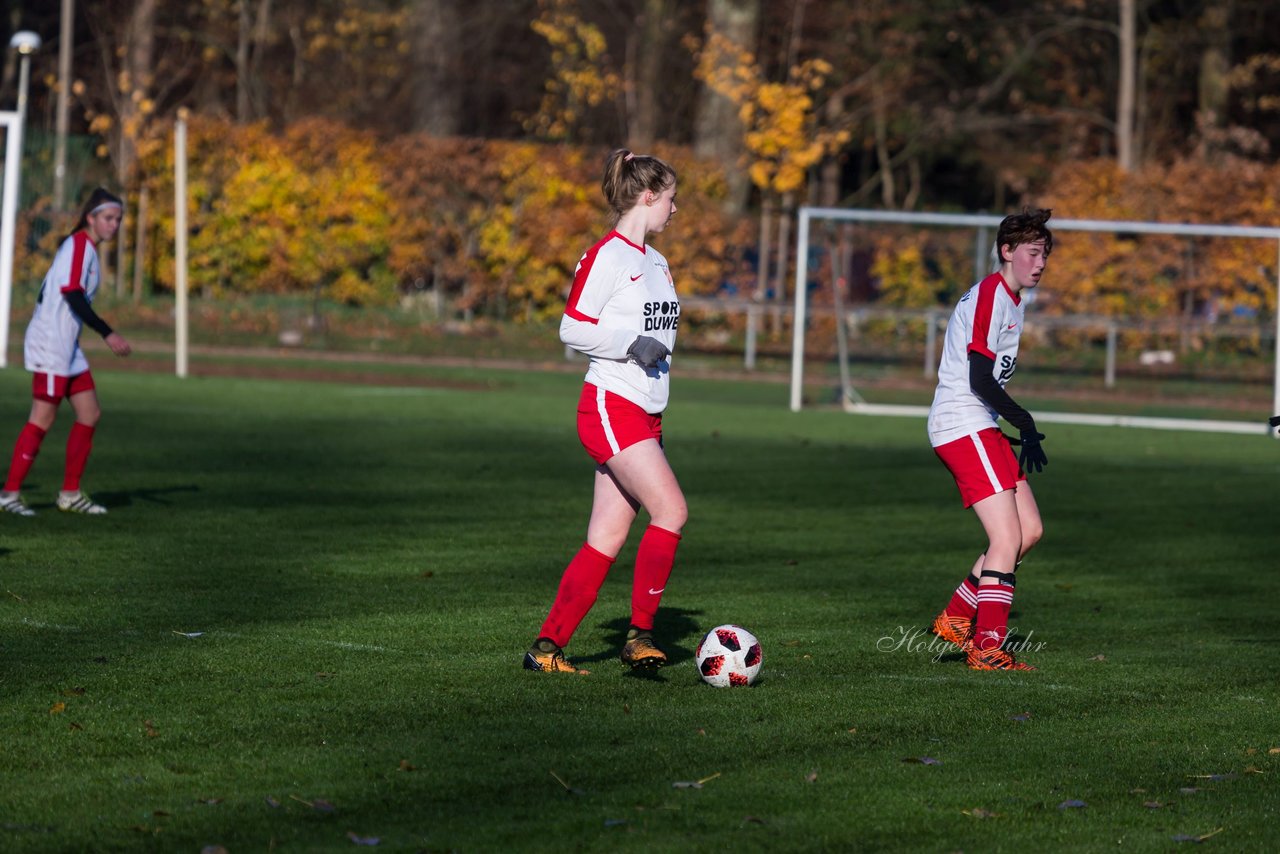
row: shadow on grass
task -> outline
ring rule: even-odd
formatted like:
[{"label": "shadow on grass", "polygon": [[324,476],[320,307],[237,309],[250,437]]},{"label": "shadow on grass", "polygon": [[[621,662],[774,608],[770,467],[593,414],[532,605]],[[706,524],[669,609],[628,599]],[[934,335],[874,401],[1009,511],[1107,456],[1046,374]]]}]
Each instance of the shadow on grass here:
[{"label": "shadow on grass", "polygon": [[189,484],[162,488],[92,492],[93,497],[96,501],[109,509],[131,506],[135,501],[161,505],[170,505],[174,503],[168,496],[178,493],[200,493],[200,486]]},{"label": "shadow on grass", "polygon": [[[663,651],[667,653],[669,666],[692,660],[694,649],[701,637],[701,627],[696,617],[704,612],[697,610],[665,607],[660,609],[655,620],[654,635]],[[596,654],[578,658],[582,663],[596,663],[611,660],[616,660],[625,642],[630,623],[628,618],[617,618],[598,624],[606,633],[607,647]],[[659,671],[636,670],[631,672],[640,677],[654,678]]]}]

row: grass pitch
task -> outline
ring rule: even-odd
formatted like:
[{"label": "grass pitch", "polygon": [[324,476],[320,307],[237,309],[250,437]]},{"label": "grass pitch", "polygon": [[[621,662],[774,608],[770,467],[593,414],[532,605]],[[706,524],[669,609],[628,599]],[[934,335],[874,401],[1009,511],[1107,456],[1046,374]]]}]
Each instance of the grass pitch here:
[{"label": "grass pitch", "polygon": [[[626,625],[633,538],[568,652],[590,677],[543,676],[518,669],[585,528],[592,470],[572,431],[578,376],[437,370],[438,388],[150,376],[103,371],[97,377],[105,413],[84,485],[112,511],[104,518],[69,517],[53,510],[70,413],[52,431],[25,489],[37,518],[0,517],[0,850],[310,850],[489,851],[1169,850],[1194,841],[1232,851],[1275,850],[1280,768],[1275,616],[1280,445],[1266,438],[1056,427],[1045,442],[1051,465],[1033,481],[1046,521],[1046,538],[1024,565],[1012,622],[1038,673],[972,673],[922,632],[982,548],[980,528],[928,447],[921,421],[786,410],[785,387],[677,379],[666,427],[668,451],[692,512],[658,626],[674,665],[649,677],[624,672],[616,657]],[[714,690],[699,683],[691,657],[701,632],[721,622],[739,622],[763,639],[762,680],[749,690]],[[0,437],[6,459],[28,407],[29,376],[12,368],[0,374]]]}]

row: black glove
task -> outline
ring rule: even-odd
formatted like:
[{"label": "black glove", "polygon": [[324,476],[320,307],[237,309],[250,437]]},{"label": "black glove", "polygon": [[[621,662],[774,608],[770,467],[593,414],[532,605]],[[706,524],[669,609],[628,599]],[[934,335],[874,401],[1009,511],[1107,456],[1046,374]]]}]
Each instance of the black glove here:
[{"label": "black glove", "polygon": [[1273,428],[1280,427],[1280,415],[1276,415],[1269,418],[1269,426]]},{"label": "black glove", "polygon": [[1019,464],[1023,471],[1028,474],[1032,472],[1042,472],[1047,463],[1047,458],[1040,444],[1045,436],[1033,429],[1021,431],[1020,436],[1021,450],[1019,458]]},{"label": "black glove", "polygon": [[631,344],[627,351],[627,355],[639,365],[647,370],[656,368],[660,362],[670,355],[670,350],[658,340],[648,336],[641,335]]}]

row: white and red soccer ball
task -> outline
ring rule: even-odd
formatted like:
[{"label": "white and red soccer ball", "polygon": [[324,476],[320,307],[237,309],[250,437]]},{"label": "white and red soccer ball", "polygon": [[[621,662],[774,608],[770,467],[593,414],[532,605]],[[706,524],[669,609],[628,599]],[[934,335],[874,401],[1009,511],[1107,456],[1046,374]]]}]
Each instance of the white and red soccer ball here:
[{"label": "white and red soccer ball", "polygon": [[695,654],[696,661],[702,680],[715,687],[725,687],[750,686],[756,679],[762,665],[762,652],[760,642],[752,633],[737,625],[727,624],[716,627],[708,632],[699,644]]}]

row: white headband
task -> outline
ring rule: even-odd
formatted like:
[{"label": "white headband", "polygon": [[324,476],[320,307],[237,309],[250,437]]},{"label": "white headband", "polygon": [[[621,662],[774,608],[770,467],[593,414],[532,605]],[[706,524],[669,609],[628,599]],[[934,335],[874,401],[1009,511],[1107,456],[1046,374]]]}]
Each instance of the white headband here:
[{"label": "white headband", "polygon": [[113,201],[107,201],[90,210],[87,215],[93,215],[107,208],[112,207],[123,209],[120,203]]}]

